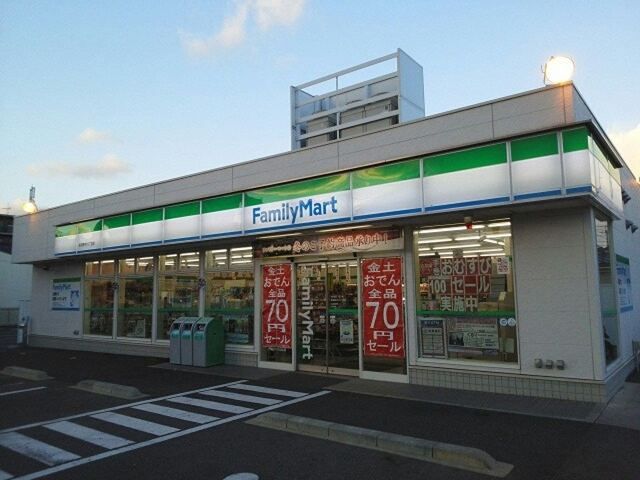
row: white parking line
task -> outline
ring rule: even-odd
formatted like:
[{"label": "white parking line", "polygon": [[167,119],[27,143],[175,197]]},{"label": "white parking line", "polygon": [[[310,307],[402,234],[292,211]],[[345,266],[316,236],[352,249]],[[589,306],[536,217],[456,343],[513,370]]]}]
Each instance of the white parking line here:
[{"label": "white parking line", "polygon": [[299,398],[308,395],[305,393],[287,390],[283,390],[274,388],[265,387],[243,384],[235,384],[227,386],[230,388],[237,389],[256,392],[260,393],[271,394],[290,397],[295,398]]},{"label": "white parking line", "polygon": [[167,435],[167,434],[177,432],[179,429],[165,425],[160,424],[112,412],[106,412],[90,416],[91,417],[128,428],[141,431],[147,433],[158,436]]},{"label": "white parking line", "polygon": [[255,403],[265,405],[274,405],[281,402],[282,400],[241,394],[216,390],[206,391],[200,393],[203,395],[212,396],[224,398],[251,403]]},{"label": "white parking line", "polygon": [[[35,387],[26,389],[18,390],[7,392],[0,393],[0,396],[5,396],[22,393],[39,390],[45,389],[48,387],[42,386],[40,387]],[[2,478],[0,475],[0,480],[2,480]]]},{"label": "white parking line", "polygon": [[250,408],[232,405],[211,401],[188,397],[178,397],[169,399],[167,401],[188,405],[225,412],[239,414],[253,410]]},{"label": "white parking line", "polygon": [[0,480],[7,480],[13,478],[13,475],[12,475],[5,471],[1,470],[0,471]]},{"label": "white parking line", "polygon": [[27,456],[47,465],[51,466],[79,459],[81,458],[77,455],[72,453],[31,438],[16,432],[5,433],[0,435],[0,445],[20,454]]},{"label": "white parking line", "polygon": [[217,417],[211,416],[174,408],[164,406],[151,403],[139,405],[132,407],[132,408],[143,411],[174,418],[201,424],[207,423],[220,419]]},{"label": "white parking line", "polygon": [[90,428],[67,421],[63,421],[43,426],[46,428],[84,441],[105,448],[110,449],[119,448],[134,443],[126,439]]}]

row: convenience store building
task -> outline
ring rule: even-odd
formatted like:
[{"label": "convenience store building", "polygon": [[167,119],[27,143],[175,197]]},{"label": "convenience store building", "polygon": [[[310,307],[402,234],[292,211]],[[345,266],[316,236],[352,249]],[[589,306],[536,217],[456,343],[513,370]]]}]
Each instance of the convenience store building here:
[{"label": "convenience store building", "polygon": [[[221,316],[226,329],[226,363],[292,370],[304,370],[434,386],[591,401],[607,401],[633,367],[633,342],[640,339],[640,186],[573,84],[550,86],[424,118],[421,68],[401,51],[378,60],[395,62],[395,72],[321,95],[309,95],[303,90],[314,82],[292,88],[292,151],[78,202],[15,218],[13,262],[33,264],[30,345],[168,357],[168,328],[180,316]],[[319,80],[351,73],[357,66]]]}]

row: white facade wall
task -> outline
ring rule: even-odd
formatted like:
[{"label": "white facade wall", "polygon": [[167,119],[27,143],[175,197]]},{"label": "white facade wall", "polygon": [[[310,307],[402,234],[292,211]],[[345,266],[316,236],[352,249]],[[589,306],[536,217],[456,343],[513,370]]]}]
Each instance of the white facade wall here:
[{"label": "white facade wall", "polygon": [[[602,343],[595,251],[593,240],[593,222],[590,208],[545,212],[514,216],[512,220],[517,315],[519,327],[521,373],[542,376],[595,380],[604,379]],[[564,359],[566,366],[565,370],[535,368],[533,361],[537,358],[556,361]]]},{"label": "white facade wall", "polygon": [[[56,263],[46,270],[38,267],[33,267],[33,274],[32,297],[30,309],[31,315],[30,335],[35,335],[73,338],[79,338],[82,332],[82,300],[80,311],[57,311],[51,309],[52,281],[56,279],[82,276],[84,263],[71,260],[61,263]],[[83,290],[80,295],[85,295]]]},{"label": "white facade wall", "polygon": [[583,121],[590,121],[595,128],[600,128],[596,120],[587,109],[577,107],[583,104],[579,93],[572,84],[540,89],[394,126],[388,129],[326,144],[271,156],[201,173],[77,202],[28,215],[15,218],[14,236],[21,240],[14,246],[13,261],[21,263],[52,261],[56,259],[54,254],[55,226],[128,212],[251,189],[282,182],[286,182],[453,149],[506,139],[514,135],[522,135],[571,125]]}]

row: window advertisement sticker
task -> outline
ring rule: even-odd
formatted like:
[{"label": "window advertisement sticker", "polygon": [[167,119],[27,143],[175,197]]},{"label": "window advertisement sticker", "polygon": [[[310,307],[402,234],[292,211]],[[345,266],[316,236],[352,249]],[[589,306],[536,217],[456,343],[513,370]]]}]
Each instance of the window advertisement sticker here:
[{"label": "window advertisement sticker", "polygon": [[369,356],[405,358],[404,335],[404,319],[402,287],[402,259],[398,257],[389,257],[387,258],[373,258],[363,260],[361,266],[363,312],[364,348],[364,355]]},{"label": "window advertisement sticker", "polygon": [[277,265],[263,265],[262,270],[263,291],[262,298],[262,346],[266,348],[275,348],[292,349],[292,328],[291,315],[292,309],[291,264],[279,264]]},{"label": "window advertisement sticker", "polygon": [[55,279],[52,281],[51,302],[51,310],[67,310],[78,311],[80,308],[80,294],[81,278],[64,278],[62,279]]}]

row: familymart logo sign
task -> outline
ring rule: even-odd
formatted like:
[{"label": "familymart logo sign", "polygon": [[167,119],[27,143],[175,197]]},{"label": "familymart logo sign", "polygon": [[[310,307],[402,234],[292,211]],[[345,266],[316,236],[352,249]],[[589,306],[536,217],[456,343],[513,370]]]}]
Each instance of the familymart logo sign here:
[{"label": "familymart logo sign", "polygon": [[330,223],[343,220],[351,220],[351,203],[350,192],[344,192],[337,192],[292,199],[285,201],[271,202],[253,206],[245,207],[245,230],[250,231],[269,230],[294,226]]},{"label": "familymart logo sign", "polygon": [[339,213],[338,206],[338,201],[333,194],[329,200],[315,201],[312,197],[305,200],[300,200],[292,205],[290,202],[282,203],[279,208],[271,209],[265,209],[261,207],[254,207],[252,210],[252,224],[266,225],[270,223],[288,221],[291,225],[295,225],[297,220],[303,221],[303,219],[314,217],[326,217],[329,215]]}]

